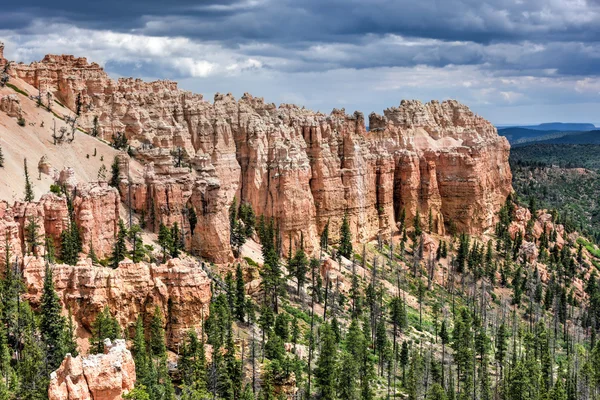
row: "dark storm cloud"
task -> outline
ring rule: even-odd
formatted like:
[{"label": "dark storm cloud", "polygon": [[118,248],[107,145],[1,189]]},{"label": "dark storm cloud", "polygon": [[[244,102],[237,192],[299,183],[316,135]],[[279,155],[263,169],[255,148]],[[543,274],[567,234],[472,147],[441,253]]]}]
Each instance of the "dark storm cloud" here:
[{"label": "dark storm cloud", "polygon": [[[7,42],[7,54],[24,61],[36,60],[48,52],[66,52],[86,56],[103,64],[111,74],[186,80],[189,88],[257,88],[275,100],[292,101],[320,107],[346,103],[350,88],[363,91],[364,103],[378,104],[391,97],[422,94],[431,98],[459,97],[471,103],[488,107],[565,101],[569,103],[600,101],[600,0],[302,0],[248,0],[160,1],[156,0],[52,1],[26,0],[5,5],[0,16],[0,40]],[[357,88],[348,83],[357,80]],[[356,108],[366,109],[355,101]]]},{"label": "dark storm cloud", "polygon": [[494,41],[541,39],[559,41],[596,41],[599,37],[598,2],[543,0],[502,0],[490,1],[468,0],[395,0],[254,0],[152,1],[56,1],[52,2],[34,0],[23,3],[14,2],[4,8],[4,12],[18,11],[41,17],[58,17],[67,19],[76,24],[122,30],[139,29],[152,34],[181,34],[216,40],[249,40],[268,39],[273,42],[284,41],[353,41],[358,36],[369,34],[385,35],[390,33],[407,36],[486,43]]},{"label": "dark storm cloud", "polygon": [[[600,70],[596,57],[600,30],[599,5],[597,1],[500,0],[483,2],[478,0],[416,1],[372,0],[238,0],[162,1],[64,1],[52,2],[33,0],[25,4],[11,3],[0,18],[3,28],[27,32],[27,22],[37,17],[70,24],[86,29],[103,29],[157,36],[181,36],[212,43],[231,49],[237,49],[245,44],[262,43],[268,46],[244,48],[240,51],[249,56],[286,58],[291,61],[281,68],[289,71],[322,70],[337,68],[367,68],[421,65],[435,66],[485,64],[489,68],[529,71],[553,68],[560,74],[597,74]],[[537,43],[554,43],[552,49],[523,54],[512,60],[493,47],[499,44],[519,44],[523,47],[531,47]],[[403,44],[390,39],[391,35],[422,42]],[[328,48],[329,54],[314,53],[320,48]],[[279,68],[266,62],[265,67]]]}]

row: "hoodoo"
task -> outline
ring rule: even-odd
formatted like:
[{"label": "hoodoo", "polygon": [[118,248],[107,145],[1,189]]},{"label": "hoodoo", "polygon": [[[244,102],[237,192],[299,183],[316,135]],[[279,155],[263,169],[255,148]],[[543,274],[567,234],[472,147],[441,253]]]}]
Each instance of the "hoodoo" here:
[{"label": "hoodoo", "polygon": [[[277,106],[246,94],[238,101],[231,95],[216,94],[211,104],[200,95],[181,90],[171,81],[144,82],[138,79],[111,79],[99,65],[74,56],[48,55],[40,62],[12,65],[9,73],[39,88],[42,101],[57,101],[73,110],[80,109],[79,125],[82,129],[109,141],[121,134],[125,135],[137,159],[146,165],[144,178],[131,180],[133,208],[145,216],[147,226],[157,232],[161,222],[169,226],[175,222],[183,227],[186,243],[198,254],[219,263],[231,260],[228,208],[236,197],[239,203],[250,203],[258,216],[274,217],[285,251],[290,244],[297,246],[302,234],[308,250],[316,248],[319,234],[328,222],[334,242],[344,214],[348,215],[353,239],[358,242],[393,233],[402,214],[411,225],[417,212],[424,224],[431,218],[434,230],[439,233],[452,229],[457,232],[482,233],[494,225],[497,212],[511,190],[511,172],[508,164],[509,144],[490,123],[456,101],[433,102],[406,101],[384,111],[384,115],[370,114],[368,132],[363,114],[358,112],[349,115],[343,110],[334,110],[329,115],[288,104]],[[191,230],[188,215],[191,209],[198,218],[197,229]],[[127,163],[124,159],[121,184],[128,186]],[[174,166],[172,153],[178,151],[183,161]]]}]

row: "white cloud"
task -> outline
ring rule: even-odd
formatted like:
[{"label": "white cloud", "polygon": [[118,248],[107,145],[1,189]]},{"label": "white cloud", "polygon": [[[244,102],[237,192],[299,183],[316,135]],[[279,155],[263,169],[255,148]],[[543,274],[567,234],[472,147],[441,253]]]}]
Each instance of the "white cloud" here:
[{"label": "white cloud", "polygon": [[203,77],[227,74],[250,68],[263,68],[263,61],[226,48],[218,44],[197,42],[185,37],[162,37],[131,33],[124,33],[101,30],[84,29],[64,24],[46,24],[42,21],[33,22],[30,34],[16,34],[12,32],[0,30],[0,36],[6,43],[6,56],[16,60],[31,61],[41,59],[46,53],[73,54],[86,57],[102,65],[109,63],[130,63],[139,67],[146,65],[175,71],[183,77]]}]

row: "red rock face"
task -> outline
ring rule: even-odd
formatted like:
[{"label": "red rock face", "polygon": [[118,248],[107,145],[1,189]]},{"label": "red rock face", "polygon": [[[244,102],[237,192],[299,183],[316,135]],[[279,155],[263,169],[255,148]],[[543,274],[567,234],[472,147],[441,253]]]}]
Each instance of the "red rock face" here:
[{"label": "red rock face", "polygon": [[132,355],[126,347],[124,340],[116,340],[113,344],[108,339],[105,343],[105,354],[72,357],[68,354],[58,369],[51,374],[48,392],[49,400],[121,400],[123,395],[133,389],[136,381],[135,365]]},{"label": "red rock face", "polygon": [[[354,241],[361,242],[397,229],[398,218],[404,208],[409,226],[418,211],[423,223],[427,224],[430,212],[435,232],[442,233],[452,225],[459,232],[480,233],[492,227],[498,210],[512,189],[508,162],[509,146],[491,124],[456,101],[434,102],[403,101],[399,106],[385,110],[383,115],[371,114],[367,131],[362,113],[347,115],[344,110],[335,110],[328,115],[285,104],[278,107],[246,94],[237,101],[230,95],[217,94],[212,104],[203,100],[202,96],[180,90],[173,81],[146,82],[132,79],[111,80],[98,65],[70,56],[47,56],[42,62],[12,66],[11,73],[51,94],[73,110],[79,97],[83,105],[79,122],[83,129],[91,131],[97,116],[99,136],[108,140],[117,132],[123,132],[135,150],[135,157],[146,165],[145,178],[138,182],[131,182],[134,208],[144,214],[149,226],[156,230],[161,221],[168,225],[178,222],[183,228],[188,249],[219,263],[230,261],[228,209],[234,198],[251,204],[257,214],[276,218],[286,252],[290,236],[295,247],[303,233],[308,250],[316,249],[321,230],[329,221],[331,237],[335,242],[344,213],[348,214]],[[192,233],[185,215],[192,207],[198,217],[198,225]],[[176,166],[171,152],[179,149],[184,156],[185,166]],[[120,191],[129,201],[129,191]]]},{"label": "red rock face", "polygon": [[[53,242],[56,250],[60,253],[60,238],[62,231],[69,227],[69,216],[67,202],[65,197],[49,193],[41,197],[39,202],[27,203],[17,202],[11,207],[5,202],[0,202],[0,264],[5,262],[7,236],[12,258],[34,250],[35,255],[45,255],[44,237],[49,237]],[[104,258],[110,255],[117,230],[119,211],[119,195],[115,189],[102,184],[79,185],[74,193],[73,206],[75,220],[79,229],[85,253],[92,245],[99,258]],[[35,249],[28,248],[25,237],[31,218],[38,225],[37,234],[39,242]]]},{"label": "red rock face", "polygon": [[[131,329],[139,315],[151,317],[156,306],[162,310],[167,331],[167,343],[170,348],[176,348],[189,329],[200,328],[203,317],[208,317],[210,297],[210,280],[199,265],[187,263],[177,259],[173,259],[161,265],[142,263],[135,264],[127,260],[122,262],[117,269],[92,266],[88,260],[82,260],[75,266],[58,264],[53,266],[53,275],[56,290],[64,305],[63,309],[70,309],[79,330],[76,337],[87,337],[96,316],[107,305],[123,329]],[[42,258],[25,257],[23,271],[23,277],[27,290],[27,298],[34,307],[38,305],[42,294],[45,266]]]}]

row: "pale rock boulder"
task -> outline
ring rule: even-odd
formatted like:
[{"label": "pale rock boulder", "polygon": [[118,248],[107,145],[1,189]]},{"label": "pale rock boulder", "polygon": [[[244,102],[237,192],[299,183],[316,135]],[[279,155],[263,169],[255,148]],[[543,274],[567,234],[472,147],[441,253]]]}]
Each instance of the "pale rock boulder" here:
[{"label": "pale rock boulder", "polygon": [[19,119],[23,117],[23,112],[21,106],[20,100],[16,94],[11,94],[0,97],[0,111],[5,112],[8,116],[13,117]]},{"label": "pale rock boulder", "polygon": [[72,357],[69,353],[65,358],[59,368],[51,374],[48,392],[49,400],[121,400],[125,394],[134,388],[136,377],[134,360],[130,352],[127,348],[124,340],[116,339],[113,344],[109,339],[105,339],[105,354]]}]

